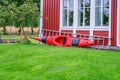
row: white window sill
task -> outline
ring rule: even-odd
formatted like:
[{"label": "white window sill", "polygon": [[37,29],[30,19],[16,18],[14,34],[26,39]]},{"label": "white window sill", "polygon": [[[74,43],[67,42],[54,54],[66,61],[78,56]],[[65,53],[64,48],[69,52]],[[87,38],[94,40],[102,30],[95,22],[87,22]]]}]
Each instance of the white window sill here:
[{"label": "white window sill", "polygon": [[90,29],[90,26],[77,26],[76,30],[77,29]]},{"label": "white window sill", "polygon": [[73,26],[62,26],[61,29],[73,29]]},{"label": "white window sill", "polygon": [[[92,29],[94,30],[102,30],[104,31],[107,30],[105,31],[109,30],[109,26],[97,26]],[[76,30],[90,30],[90,26],[78,26],[77,25]],[[71,30],[75,29],[74,26],[63,26],[62,25],[61,30]]]},{"label": "white window sill", "polygon": [[100,27],[102,26],[100,26],[94,27],[94,30],[100,30],[105,31],[109,31],[110,27],[109,29],[109,26],[104,26]]}]

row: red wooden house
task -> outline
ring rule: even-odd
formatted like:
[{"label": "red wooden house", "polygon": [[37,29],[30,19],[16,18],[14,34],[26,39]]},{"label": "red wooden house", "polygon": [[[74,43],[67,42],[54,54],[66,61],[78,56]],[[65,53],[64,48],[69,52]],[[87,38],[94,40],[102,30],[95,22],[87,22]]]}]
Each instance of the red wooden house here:
[{"label": "red wooden house", "polygon": [[[107,44],[114,46],[120,46],[120,0],[41,0],[41,24],[40,28],[49,30],[53,30],[63,32],[69,32],[75,34],[73,35],[79,34],[83,34],[92,36],[96,35],[97,36],[104,36],[108,38],[108,42]],[[41,27],[42,26],[44,27]]]}]

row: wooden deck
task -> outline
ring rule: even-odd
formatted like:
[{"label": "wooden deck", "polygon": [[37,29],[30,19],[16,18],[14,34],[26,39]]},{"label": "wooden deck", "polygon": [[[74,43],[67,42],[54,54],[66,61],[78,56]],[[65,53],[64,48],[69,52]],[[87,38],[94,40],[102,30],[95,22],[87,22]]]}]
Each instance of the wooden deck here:
[{"label": "wooden deck", "polygon": [[92,48],[102,50],[108,50],[115,51],[119,49],[120,49],[120,47],[114,46],[110,46],[98,45],[94,45],[96,46],[91,46],[87,48]]}]

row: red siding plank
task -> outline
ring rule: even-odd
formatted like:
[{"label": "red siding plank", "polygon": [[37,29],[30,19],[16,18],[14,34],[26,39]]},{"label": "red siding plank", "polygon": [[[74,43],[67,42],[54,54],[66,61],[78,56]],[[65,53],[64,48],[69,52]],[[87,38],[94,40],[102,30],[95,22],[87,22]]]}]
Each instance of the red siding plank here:
[{"label": "red siding plank", "polygon": [[63,30],[60,32],[64,32],[73,33],[73,31],[71,30]]},{"label": "red siding plank", "polygon": [[[59,22],[60,16],[60,0],[43,0],[43,22],[44,26],[43,29],[55,30],[59,30],[59,28],[60,20]],[[48,20],[45,19],[48,18]]]},{"label": "red siding plank", "polygon": [[[94,31],[93,34],[99,36],[103,36],[108,37],[109,33],[109,31]],[[104,41],[104,45],[108,45],[108,40],[107,37]]]},{"label": "red siding plank", "polygon": [[76,34],[82,34],[89,35],[90,33],[90,31],[86,30],[78,30],[77,29]]},{"label": "red siding plank", "polygon": [[117,15],[116,17],[117,13],[117,0],[112,0],[111,13],[111,38],[112,36],[111,44],[112,46],[116,46],[117,37],[116,39],[117,36],[117,32],[116,34],[117,30]]},{"label": "red siding plank", "polygon": [[105,36],[108,37],[108,33],[110,32],[107,31],[95,31],[94,30],[93,35],[101,36]]}]

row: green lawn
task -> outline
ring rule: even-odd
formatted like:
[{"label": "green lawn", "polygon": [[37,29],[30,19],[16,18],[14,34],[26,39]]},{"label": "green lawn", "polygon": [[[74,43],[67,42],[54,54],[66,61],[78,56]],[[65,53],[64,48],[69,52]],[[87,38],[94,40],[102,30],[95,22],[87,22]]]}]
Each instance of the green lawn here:
[{"label": "green lawn", "polygon": [[0,44],[0,80],[120,80],[120,51],[115,52],[111,51],[106,51],[90,49],[82,48],[78,48],[70,47],[72,48],[59,47],[55,47],[46,45],[30,44]]}]

